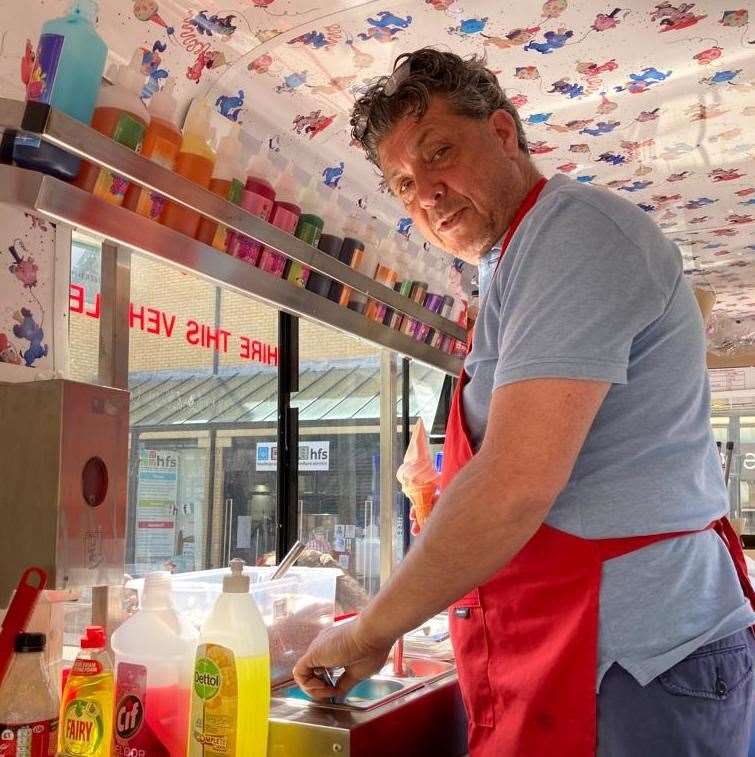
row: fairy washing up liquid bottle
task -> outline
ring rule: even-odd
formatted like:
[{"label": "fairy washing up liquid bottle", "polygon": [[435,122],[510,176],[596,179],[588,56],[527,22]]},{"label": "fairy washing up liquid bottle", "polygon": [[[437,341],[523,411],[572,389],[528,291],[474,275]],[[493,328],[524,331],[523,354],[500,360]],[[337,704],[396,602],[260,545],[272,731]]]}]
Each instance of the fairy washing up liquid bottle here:
[{"label": "fairy washing up liquid bottle", "polygon": [[192,672],[196,640],[194,628],[178,616],[172,602],[170,573],[157,572],[146,575],[139,612],[127,620],[113,633],[111,643],[115,658],[116,688],[114,719],[114,757],[184,757],[186,753]]},{"label": "fairy washing up liquid bottle", "polygon": [[88,626],[81,640],[81,647],[66,683],[61,703],[58,746],[59,757],[110,757],[111,751],[114,686],[113,669],[106,647],[106,637],[104,629],[99,626]]},{"label": "fairy washing up liquid bottle", "polygon": [[189,728],[189,757],[266,757],[270,698],[270,662],[267,630],[249,589],[249,576],[243,574],[244,561],[234,558],[230,563],[231,573],[223,578],[223,591],[201,629],[194,667],[191,714]]}]

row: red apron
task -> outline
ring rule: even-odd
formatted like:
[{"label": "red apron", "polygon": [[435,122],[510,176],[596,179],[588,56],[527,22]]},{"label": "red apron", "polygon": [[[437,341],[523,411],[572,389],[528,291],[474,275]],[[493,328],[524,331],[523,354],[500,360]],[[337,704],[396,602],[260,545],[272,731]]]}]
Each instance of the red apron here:
[{"label": "red apron", "polygon": [[[659,541],[695,533],[691,531],[595,540],[581,538],[543,524],[511,562],[484,584],[454,604],[448,612],[462,695],[469,722],[469,750],[472,757],[540,757],[557,752],[565,757],[589,757],[596,753],[596,734],[599,594],[603,561],[625,555]],[[441,489],[445,488],[474,454],[464,416],[462,394],[468,378],[463,370],[452,401],[444,448]],[[742,546],[728,519],[724,518],[706,527],[715,529],[729,549],[746,596],[755,608],[755,594],[749,582]],[[522,219],[533,206],[545,183],[543,179],[530,193],[515,216],[503,242],[502,254]]]}]

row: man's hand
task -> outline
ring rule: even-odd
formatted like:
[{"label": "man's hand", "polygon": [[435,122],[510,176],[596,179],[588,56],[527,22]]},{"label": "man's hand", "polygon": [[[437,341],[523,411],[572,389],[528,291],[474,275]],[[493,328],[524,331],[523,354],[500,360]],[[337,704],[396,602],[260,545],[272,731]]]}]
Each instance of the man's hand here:
[{"label": "man's hand", "polygon": [[[304,692],[316,699],[326,699],[332,697],[343,697],[358,683],[382,669],[388,657],[392,643],[385,644],[370,639],[358,620],[340,624],[324,631],[314,640],[307,651],[294,667],[293,671],[294,679]],[[345,672],[339,680],[336,688],[332,688],[314,674],[317,668],[345,667]]]}]

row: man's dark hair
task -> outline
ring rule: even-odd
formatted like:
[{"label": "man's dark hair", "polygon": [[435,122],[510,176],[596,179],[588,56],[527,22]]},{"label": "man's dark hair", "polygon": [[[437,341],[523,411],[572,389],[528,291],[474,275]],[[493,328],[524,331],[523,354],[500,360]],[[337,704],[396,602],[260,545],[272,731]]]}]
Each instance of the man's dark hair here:
[{"label": "man's dark hair", "polygon": [[362,146],[369,160],[379,167],[378,145],[398,121],[407,116],[419,119],[425,114],[433,96],[443,96],[457,114],[479,119],[487,119],[495,110],[502,109],[511,115],[516,126],[518,146],[523,153],[529,154],[528,144],[518,113],[503,91],[495,75],[485,65],[485,59],[475,56],[465,59],[455,54],[426,47],[413,52],[400,55],[394,63],[393,74],[375,79],[355,102],[351,117],[352,135]]}]

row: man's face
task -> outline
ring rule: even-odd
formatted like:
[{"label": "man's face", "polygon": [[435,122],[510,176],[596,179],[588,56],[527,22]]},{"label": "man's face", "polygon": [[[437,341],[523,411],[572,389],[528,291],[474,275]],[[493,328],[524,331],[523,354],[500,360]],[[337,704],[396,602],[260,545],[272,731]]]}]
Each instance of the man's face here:
[{"label": "man's face", "polygon": [[500,239],[529,188],[527,183],[529,160],[518,148],[514,121],[507,113],[498,110],[487,119],[476,119],[455,114],[445,99],[435,96],[421,121],[409,116],[400,120],[378,146],[379,159],[385,180],[392,192],[403,204],[427,241],[474,265]]}]

